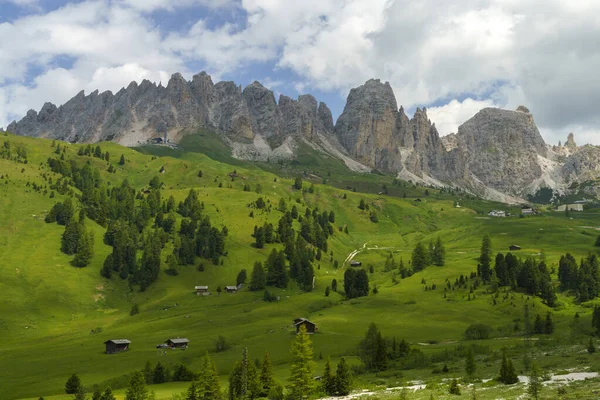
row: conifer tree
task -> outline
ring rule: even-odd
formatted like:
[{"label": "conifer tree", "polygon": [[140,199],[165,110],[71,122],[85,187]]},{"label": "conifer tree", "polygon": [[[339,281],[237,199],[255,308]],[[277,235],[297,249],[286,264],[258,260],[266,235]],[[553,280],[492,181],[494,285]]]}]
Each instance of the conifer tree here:
[{"label": "conifer tree", "polygon": [[83,236],[85,236],[85,231],[82,224],[74,221],[66,226],[61,239],[61,251],[66,254],[71,255],[77,253],[80,241],[83,240]]},{"label": "conifer tree", "polygon": [[484,282],[488,282],[491,277],[491,258],[492,250],[491,239],[489,234],[485,234],[482,240],[481,253],[479,259],[478,272]]},{"label": "conifer tree", "polygon": [[77,244],[77,252],[73,261],[73,265],[80,267],[86,267],[90,263],[93,256],[94,249],[94,245],[93,230],[86,231],[85,229],[80,239]]},{"label": "conifer tree", "polygon": [[533,329],[535,334],[543,334],[545,329],[544,323],[542,320],[542,319],[539,314],[537,314],[535,320]]},{"label": "conifer tree", "polygon": [[474,356],[473,348],[471,347],[470,347],[467,352],[465,363],[465,370],[468,376],[472,376],[476,371],[476,364]]},{"label": "conifer tree", "polygon": [[65,384],[65,393],[69,394],[73,394],[77,393],[80,387],[82,386],[81,381],[77,374],[73,373],[68,379]]},{"label": "conifer tree", "polygon": [[248,288],[252,291],[256,291],[263,290],[266,286],[266,282],[267,278],[263,267],[261,261],[256,261],[251,276],[251,280]]},{"label": "conifer tree", "polygon": [[346,358],[342,358],[338,363],[335,376],[336,380],[336,394],[340,396],[345,396],[349,394],[351,390],[352,382],[352,375],[349,367],[345,359]]},{"label": "conifer tree", "polygon": [[73,398],[73,400],[87,400],[86,391],[86,389],[82,386],[80,386],[78,390],[75,394]]},{"label": "conifer tree", "polygon": [[371,323],[363,340],[359,343],[358,354],[368,371],[382,371],[386,369],[387,365],[387,355],[386,344],[380,332],[374,323]]},{"label": "conifer tree", "polygon": [[328,396],[332,396],[336,394],[336,377],[333,372],[331,366],[331,361],[329,357],[325,365],[324,372],[322,378],[323,390]]},{"label": "conifer tree", "polygon": [[129,380],[129,385],[126,391],[125,400],[147,400],[148,394],[148,389],[146,385],[145,378],[141,371],[135,371]]},{"label": "conifer tree", "polygon": [[315,389],[313,351],[311,341],[304,325],[302,325],[292,343],[291,351],[292,355],[291,375],[289,379],[288,392],[290,400],[297,400],[301,399],[305,396],[311,396]]},{"label": "conifer tree", "polygon": [[186,395],[185,400],[202,400],[199,393],[200,392],[200,388],[198,384],[194,379],[188,388]]},{"label": "conifer tree", "polygon": [[540,392],[542,387],[542,383],[540,379],[539,372],[537,365],[534,363],[532,366],[529,378],[528,388],[527,389],[529,394],[533,399],[538,400]]},{"label": "conifer tree", "polygon": [[272,388],[275,387],[275,379],[273,373],[271,360],[268,352],[266,351],[261,365],[261,369],[259,379],[260,385],[262,389],[261,396],[266,397]]},{"label": "conifer tree", "polygon": [[104,391],[101,397],[101,400],[116,400],[116,397],[113,395],[111,387],[107,387]]},{"label": "conifer tree", "polygon": [[513,384],[518,382],[519,380],[511,360],[507,358],[506,354],[504,353],[502,358],[502,362],[501,364],[499,381],[505,384]]},{"label": "conifer tree", "polygon": [[166,380],[165,367],[159,362],[158,362],[154,369],[153,374],[153,382],[156,384],[164,383]]},{"label": "conifer tree", "polygon": [[444,266],[445,264],[445,249],[443,245],[440,237],[438,237],[433,250],[433,256],[432,263],[437,266]]},{"label": "conifer tree", "polygon": [[448,391],[449,389],[449,394],[456,395],[461,395],[461,392],[460,387],[456,378],[455,378],[451,381]]},{"label": "conifer tree", "polygon": [[125,158],[123,154],[122,154],[119,161],[119,165],[121,165],[121,166],[125,164]]},{"label": "conifer tree", "polygon": [[552,318],[552,315],[549,311],[546,315],[544,331],[545,334],[552,334],[554,331],[554,326]]},{"label": "conifer tree", "polygon": [[422,270],[429,265],[429,260],[428,255],[423,244],[419,242],[415,247],[412,254],[412,266],[414,271],[417,272]]},{"label": "conifer tree", "polygon": [[92,396],[92,400],[101,400],[102,394],[98,386],[95,386],[94,389]]},{"label": "conifer tree", "polygon": [[201,373],[199,383],[199,398],[203,400],[221,400],[221,393],[219,377],[216,366],[214,362],[207,353],[204,357],[202,364]]},{"label": "conifer tree", "polygon": [[587,349],[587,352],[590,354],[592,354],[596,352],[596,350],[593,339],[594,338],[590,337],[589,342]]}]

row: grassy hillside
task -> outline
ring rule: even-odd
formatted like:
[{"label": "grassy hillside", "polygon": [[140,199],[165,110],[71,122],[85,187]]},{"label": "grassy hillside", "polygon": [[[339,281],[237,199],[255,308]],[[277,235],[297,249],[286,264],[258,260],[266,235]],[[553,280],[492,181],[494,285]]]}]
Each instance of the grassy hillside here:
[{"label": "grassy hillside", "polygon": [[[104,142],[101,150],[110,152],[114,174],[106,172],[108,163],[97,158],[77,155],[79,146],[67,144],[66,158],[88,163],[102,171],[102,179],[114,186],[126,179],[137,189],[145,188],[155,175],[164,183],[163,198],[173,195],[180,202],[192,187],[197,190],[214,225],[229,227],[223,265],[216,266],[205,260],[203,273],[192,266],[182,266],[178,277],[161,272],[158,281],[142,294],[117,277],[107,280],[98,273],[111,248],[103,244],[104,228],[89,220],[85,224],[95,233],[95,251],[92,263],[84,269],[70,266],[71,257],[60,252],[60,238],[65,227],[44,222],[45,214],[64,196],[34,189],[31,185],[48,186],[41,174],[57,179],[45,162],[55,151],[50,141],[7,135],[0,139],[27,150],[27,164],[0,158],[0,344],[0,368],[2,375],[0,398],[12,399],[61,394],[67,377],[77,371],[86,386],[111,384],[115,389],[126,385],[126,375],[150,361],[173,365],[182,362],[197,369],[202,355],[210,351],[224,380],[244,346],[255,359],[269,351],[281,382],[288,377],[289,347],[294,334],[292,319],[306,316],[318,324],[320,332],[313,337],[315,354],[335,360],[344,355],[357,365],[356,348],[371,321],[376,323],[384,335],[404,338],[428,354],[454,348],[468,325],[475,322],[487,323],[508,339],[483,342],[493,351],[522,342],[511,329],[522,316],[522,305],[530,303],[534,314],[545,314],[548,309],[541,301],[518,293],[493,305],[493,295],[480,286],[472,295],[465,289],[443,294],[444,283],[475,271],[483,234],[491,234],[494,252],[507,252],[509,244],[521,245],[520,257],[545,255],[549,268],[556,268],[560,255],[569,252],[580,258],[592,250],[600,222],[599,213],[571,213],[571,219],[561,213],[525,218],[490,219],[480,212],[499,206],[475,199],[468,200],[430,189],[427,197],[424,189],[380,175],[358,176],[347,171],[327,174],[327,165],[305,179],[316,183],[314,193],[292,190],[292,174],[274,174],[278,168],[264,168],[240,162],[222,163],[198,152],[149,148],[139,151]],[[276,209],[281,198],[302,213],[306,207],[335,211],[335,232],[328,245],[331,252],[315,263],[315,290],[305,293],[292,283],[288,289],[272,289],[281,301],[263,302],[263,292],[250,292],[245,288],[234,294],[195,296],[194,285],[224,286],[233,284],[242,267],[250,272],[255,261],[265,261],[271,250],[282,245],[269,243],[263,250],[252,247],[254,226],[270,222],[276,225],[282,213]],[[391,254],[408,265],[415,243],[434,241],[439,237],[444,241],[447,254],[445,267],[430,267],[404,280],[384,270],[385,259]],[[350,301],[334,291],[327,298],[323,293],[334,277],[342,287],[345,260],[353,251],[364,268],[374,267],[369,275],[371,288],[378,287],[378,293]],[[559,294],[560,306],[553,312],[557,327],[556,342],[568,343],[569,326],[576,311],[588,325],[593,303],[575,304],[572,298]],[[358,381],[367,386],[433,377],[430,368],[380,376],[363,375]],[[596,356],[578,360],[558,355],[546,359],[548,368],[584,366],[600,367]],[[161,355],[154,346],[171,337],[188,337],[191,347]],[[131,350],[119,355],[104,355],[104,340],[123,337],[132,341]],[[158,399],[183,391],[187,384],[156,385]],[[256,210],[251,218],[248,205],[260,197],[273,206],[271,212]],[[363,198],[377,214],[379,223],[370,222],[369,212],[357,209]],[[489,378],[497,373],[497,362],[482,363],[481,373]],[[222,335],[231,348],[215,354],[215,340]],[[133,304],[138,304],[141,312],[133,317],[128,314]],[[390,188],[389,195],[378,194],[384,184]],[[461,200],[463,207],[453,208],[454,200]],[[121,153],[127,162],[122,166],[118,163]],[[426,292],[424,283],[438,287]],[[232,179],[228,174],[235,170],[239,177]],[[337,230],[347,225],[349,234]],[[168,251],[162,253],[163,269]],[[221,152],[218,159],[230,162]],[[356,192],[342,189],[356,186]],[[252,191],[242,191],[249,184]],[[319,183],[328,178],[331,184]]]}]

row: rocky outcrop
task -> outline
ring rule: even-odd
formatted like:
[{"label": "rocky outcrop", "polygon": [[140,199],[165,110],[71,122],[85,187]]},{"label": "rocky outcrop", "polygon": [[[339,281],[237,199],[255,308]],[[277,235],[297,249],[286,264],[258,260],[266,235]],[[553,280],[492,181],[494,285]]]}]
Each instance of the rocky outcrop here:
[{"label": "rocky outcrop", "polygon": [[350,91],[343,112],[335,124],[328,106],[307,94],[294,99],[282,94],[277,101],[272,91],[256,81],[244,88],[232,82],[213,82],[208,74],[200,72],[188,82],[179,74],[173,74],[166,87],[144,80],[139,85],[135,82],[115,93],[95,91],[86,96],[83,91],[61,106],[45,103],[39,113],[31,109],[21,121],[10,124],[6,130],[19,134],[88,143],[109,140],[133,146],[166,133],[171,141],[177,142],[184,134],[191,134],[202,128],[218,132],[231,147],[233,156],[244,159],[265,161],[295,157],[300,144],[305,143],[313,150],[339,159],[353,170],[367,172],[373,169],[397,175],[402,178],[434,185],[453,185],[486,197],[507,201],[534,192],[541,187],[550,187],[565,191],[571,184],[590,182],[600,177],[600,148],[592,146],[577,147],[572,133],[563,146],[546,146],[527,107],[521,105],[514,111],[485,108],[459,127],[457,133],[440,137],[425,108],[417,108],[412,117],[407,116],[403,107],[398,108],[390,83],[373,79]]}]

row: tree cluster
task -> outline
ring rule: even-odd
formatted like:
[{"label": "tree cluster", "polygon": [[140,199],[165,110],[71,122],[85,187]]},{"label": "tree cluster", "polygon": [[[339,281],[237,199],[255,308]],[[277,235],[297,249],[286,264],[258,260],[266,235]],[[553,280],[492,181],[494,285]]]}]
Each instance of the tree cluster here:
[{"label": "tree cluster", "polygon": [[344,290],[346,297],[350,299],[369,295],[369,281],[367,273],[364,269],[359,269],[347,268],[344,274]]},{"label": "tree cluster", "polygon": [[576,296],[578,301],[583,302],[596,298],[600,292],[600,274],[598,257],[594,254],[590,254],[586,257],[581,259],[579,267],[573,255],[568,254],[561,256],[559,263],[558,275],[561,290],[566,291],[572,291]]}]

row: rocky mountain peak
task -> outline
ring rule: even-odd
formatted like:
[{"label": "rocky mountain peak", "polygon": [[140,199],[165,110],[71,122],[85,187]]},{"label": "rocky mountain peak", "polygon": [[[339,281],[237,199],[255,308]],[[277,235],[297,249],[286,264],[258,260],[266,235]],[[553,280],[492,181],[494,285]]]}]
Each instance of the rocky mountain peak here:
[{"label": "rocky mountain peak", "polygon": [[574,139],[574,135],[573,133],[569,133],[568,136],[565,146],[572,150],[576,150],[577,148],[577,146]]}]

